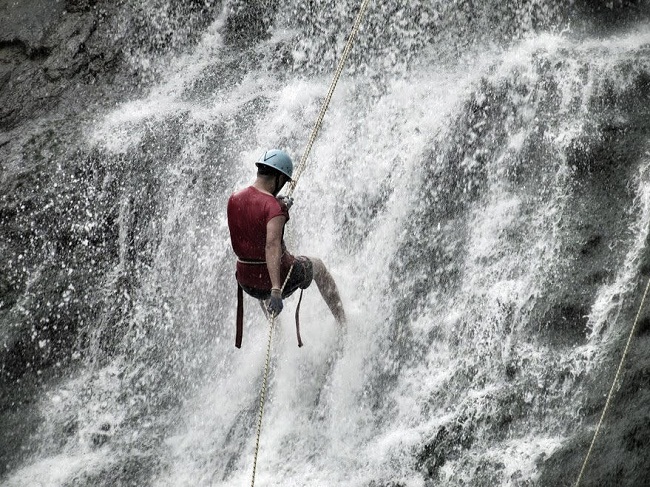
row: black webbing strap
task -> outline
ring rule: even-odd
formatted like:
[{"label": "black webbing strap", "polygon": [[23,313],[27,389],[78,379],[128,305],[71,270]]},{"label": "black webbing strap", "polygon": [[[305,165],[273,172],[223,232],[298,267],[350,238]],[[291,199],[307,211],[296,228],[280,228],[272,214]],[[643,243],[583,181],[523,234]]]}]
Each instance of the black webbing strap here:
[{"label": "black webbing strap", "polygon": [[236,348],[241,348],[242,339],[243,331],[243,290],[241,286],[237,282],[237,302],[236,325],[236,333],[235,344]]},{"label": "black webbing strap", "polygon": [[[236,331],[235,344],[236,348],[241,348],[243,333],[243,290],[239,283],[237,285],[237,301],[236,324]],[[297,339],[299,348],[303,346],[303,343],[301,339],[300,331],[299,312],[304,290],[301,289],[300,295],[295,314]]]},{"label": "black webbing strap", "polygon": [[296,326],[296,330],[298,345],[300,347],[304,346],[303,345],[300,334],[300,330],[299,315],[300,305],[302,300],[303,294],[304,289],[301,289],[299,300],[296,309],[295,316]]}]

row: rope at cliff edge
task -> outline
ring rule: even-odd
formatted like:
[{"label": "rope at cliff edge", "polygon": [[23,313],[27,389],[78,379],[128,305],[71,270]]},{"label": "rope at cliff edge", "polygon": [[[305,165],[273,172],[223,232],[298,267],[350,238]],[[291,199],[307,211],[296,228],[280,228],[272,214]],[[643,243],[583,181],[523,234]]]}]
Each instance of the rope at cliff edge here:
[{"label": "rope at cliff edge", "polygon": [[308,141],[300,160],[294,171],[293,179],[290,183],[287,196],[291,197],[301,175],[305,168],[309,154],[322,124],[325,114],[327,110],[346,61],[348,57],[357,34],[362,20],[370,0],[363,0],[339,62],[327,94],[324,100]]},{"label": "rope at cliff edge", "polygon": [[647,294],[650,287],[650,280],[649,278],[632,327],[629,334],[619,365],[614,378],[604,407],[595,431],[589,448],[584,460],[580,473],[574,487],[579,487],[581,481],[600,430],[609,406],[611,400],[613,396],[615,387],[618,381],[626,359],[633,336],[637,326],[642,309],[644,305]]}]

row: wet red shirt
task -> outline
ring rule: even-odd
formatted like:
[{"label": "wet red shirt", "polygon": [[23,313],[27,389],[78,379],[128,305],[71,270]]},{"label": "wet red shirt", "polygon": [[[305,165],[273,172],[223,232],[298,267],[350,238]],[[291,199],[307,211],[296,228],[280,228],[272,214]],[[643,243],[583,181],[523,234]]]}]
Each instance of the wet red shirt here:
[{"label": "wet red shirt", "polygon": [[[266,264],[246,264],[240,261],[248,261],[265,262],[265,253],[267,224],[273,217],[284,216],[289,220],[289,215],[287,207],[271,195],[250,186],[233,194],[229,199],[227,209],[228,222],[233,249],[238,258],[237,269],[237,279],[242,285],[258,289],[270,289],[272,285]],[[282,244],[283,252],[281,262],[281,270],[282,278],[284,280],[295,258],[287,252],[283,239]]]}]

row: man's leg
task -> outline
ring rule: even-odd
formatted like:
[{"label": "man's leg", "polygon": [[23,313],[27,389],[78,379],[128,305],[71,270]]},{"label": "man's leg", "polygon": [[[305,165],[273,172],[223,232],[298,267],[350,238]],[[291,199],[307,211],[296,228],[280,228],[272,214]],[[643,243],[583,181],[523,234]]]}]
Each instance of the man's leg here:
[{"label": "man's leg", "polygon": [[310,257],[313,267],[313,278],[324,300],[338,323],[341,325],[346,325],[346,317],[340,296],[335,282],[331,275],[326,268],[322,260]]}]

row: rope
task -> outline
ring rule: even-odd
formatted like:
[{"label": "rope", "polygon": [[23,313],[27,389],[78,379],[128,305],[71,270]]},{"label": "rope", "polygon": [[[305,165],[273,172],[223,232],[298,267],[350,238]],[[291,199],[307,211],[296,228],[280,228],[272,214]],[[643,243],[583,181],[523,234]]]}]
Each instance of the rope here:
[{"label": "rope", "polygon": [[319,131],[326,112],[328,108],[335,89],[342,72],[345,63],[348,57],[357,34],[362,20],[370,0],[363,0],[359,11],[357,15],[351,32],[349,36],[328,91],[320,110],[319,114],[310,136],[308,143],[294,172],[293,178],[289,186],[287,196],[291,197],[299,179],[305,168],[309,154]]},{"label": "rope", "polygon": [[[274,328],[276,315],[272,313],[269,317],[269,332],[265,363],[263,380],[260,395],[260,401],[258,417],[257,431],[255,449],[252,474],[251,487],[254,487],[257,461],[259,451],[259,447],[263,414],[266,394],[268,376],[269,372],[270,357],[273,329]],[[282,294],[291,274],[294,266],[293,264],[292,264],[286,277],[281,289]]]},{"label": "rope", "polygon": [[[346,61],[348,57],[357,34],[362,20],[370,0],[363,0],[362,4],[356,18],[351,32],[349,36],[333,78],[317,119],[311,133],[309,140],[298,165],[294,172],[293,178],[290,184],[287,196],[291,196],[304,169],[310,152],[318,133]],[[269,319],[270,324],[264,371],[264,375],[260,395],[260,401],[257,430],[251,486],[254,487],[257,462],[261,432],[262,421],[265,401],[269,370],[270,356],[273,329],[275,324],[275,315],[271,315]],[[283,292],[293,268],[293,264],[282,287]]]},{"label": "rope", "polygon": [[258,418],[256,442],[255,447],[251,487],[254,487],[256,470],[257,460],[259,449],[262,422],[265,399],[267,381],[269,369],[271,345],[272,341],[272,335],[275,322],[275,315],[271,315],[270,322],[268,341],[267,347],[263,382],[260,394],[260,402]]},{"label": "rope", "polygon": [[618,381],[625,361],[628,353],[632,338],[636,329],[637,325],[650,285],[650,278],[647,284],[639,307],[624,350],[607,398],[606,402],[595,431],[588,451],[585,457],[580,473],[574,487],[579,487],[581,481],[598,435],[602,425],[611,400],[613,396],[615,387]]}]

